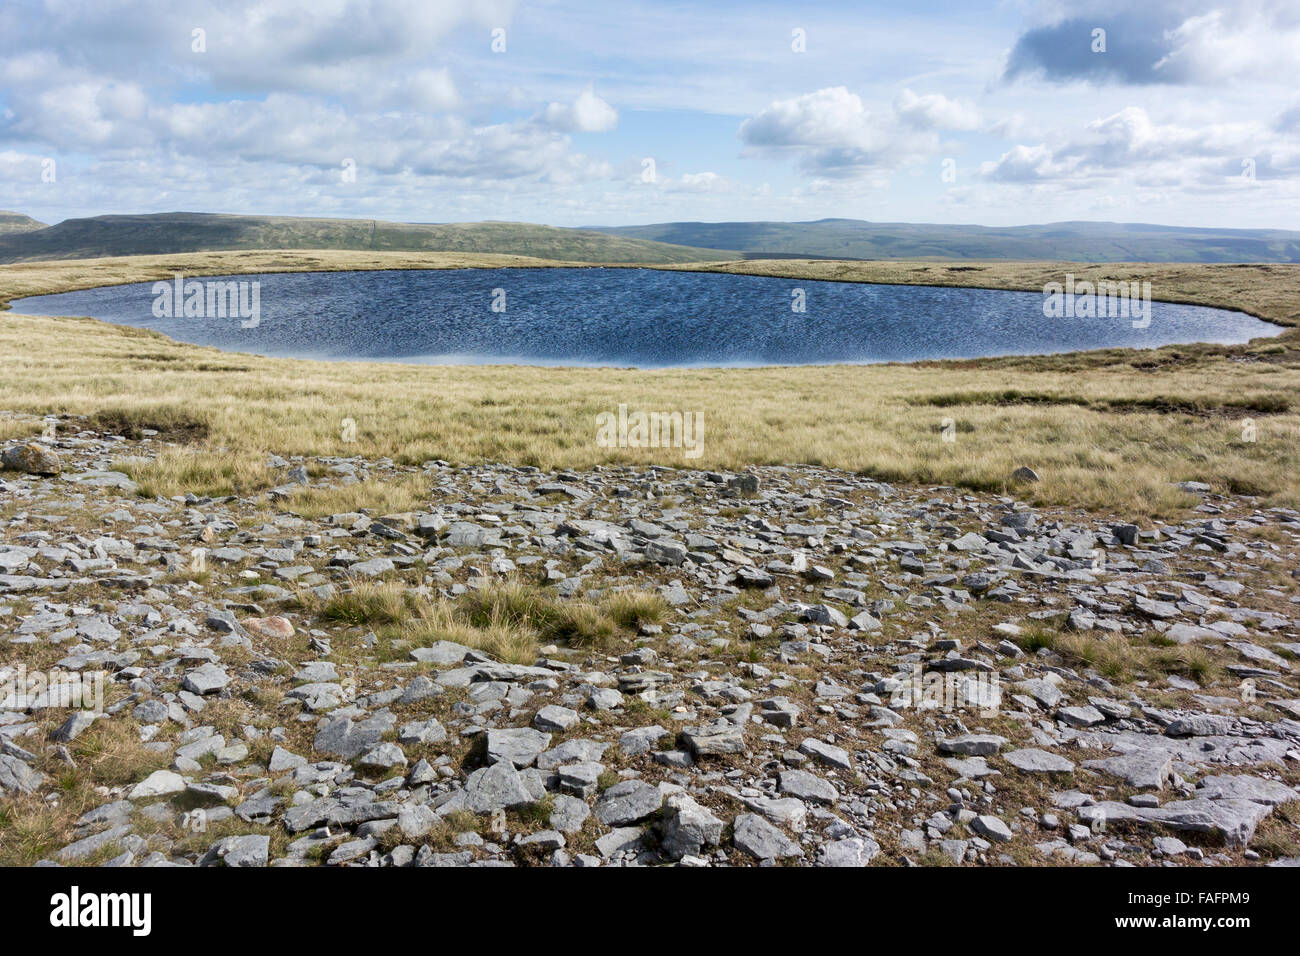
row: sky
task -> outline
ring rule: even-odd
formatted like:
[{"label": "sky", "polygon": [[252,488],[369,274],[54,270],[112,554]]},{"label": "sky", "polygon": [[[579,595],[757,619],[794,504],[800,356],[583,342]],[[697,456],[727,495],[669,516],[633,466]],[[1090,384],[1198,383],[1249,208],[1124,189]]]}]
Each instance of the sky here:
[{"label": "sky", "polygon": [[1007,225],[1073,220],[1300,229],[1300,4],[1292,0],[909,2],[825,2],[592,0],[5,0],[0,9],[0,206],[49,222],[99,214],[186,211],[371,218],[416,222],[523,221],[572,226],[678,221],[857,219]]}]

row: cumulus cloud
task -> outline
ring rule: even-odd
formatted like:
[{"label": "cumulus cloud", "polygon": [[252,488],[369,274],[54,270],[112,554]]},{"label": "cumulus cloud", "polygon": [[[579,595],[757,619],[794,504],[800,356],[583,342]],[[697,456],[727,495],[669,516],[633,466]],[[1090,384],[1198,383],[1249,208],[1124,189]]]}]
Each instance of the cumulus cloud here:
[{"label": "cumulus cloud", "polygon": [[1069,171],[1066,165],[1055,160],[1052,150],[1044,144],[1034,146],[1018,145],[1006,152],[997,160],[982,164],[980,171],[982,176],[988,180],[1000,182],[1032,182],[1059,179]]},{"label": "cumulus cloud", "polygon": [[901,120],[926,129],[959,130],[972,130],[978,128],[981,122],[980,115],[973,105],[955,100],[938,93],[918,95],[909,89],[904,89],[895,102],[895,109]]},{"label": "cumulus cloud", "polygon": [[58,0],[23,4],[20,0],[0,23],[0,53],[11,55],[47,47],[56,48],[67,67],[132,79],[145,85],[201,83],[215,90],[234,92],[288,91],[365,98],[373,94],[372,85],[386,86],[397,76],[428,67],[429,53],[458,28],[479,28],[486,45],[490,29],[510,24],[516,0],[279,0],[272,5],[260,0]]},{"label": "cumulus cloud", "polygon": [[1244,0],[1228,5],[1212,0],[1158,0],[1138,6],[1113,2],[1095,2],[1090,10],[1027,30],[1018,38],[1007,59],[1003,75],[1008,80],[1036,76],[1055,81],[1139,84],[1212,84],[1247,78],[1268,78],[1295,73],[1300,63],[1300,10],[1286,0]]},{"label": "cumulus cloud", "polygon": [[853,176],[901,166],[936,150],[940,142],[938,131],[975,129],[980,119],[975,109],[939,94],[918,95],[905,89],[892,104],[873,110],[866,106],[861,97],[841,85],[777,102],[740,124],[740,137],[747,146],[763,152],[795,154],[805,170],[828,176]]},{"label": "cumulus cloud", "polygon": [[479,25],[487,47],[489,27],[508,23],[514,0],[284,0],[271,6],[253,0],[131,3],[48,0],[39,20],[0,12],[0,65],[0,144],[19,144],[61,154],[96,152],[109,161],[128,158],[137,164],[150,154],[207,161],[215,166],[244,163],[281,168],[261,176],[287,176],[286,167],[312,167],[331,180],[346,159],[373,175],[400,175],[482,181],[517,179],[553,183],[610,175],[608,165],[575,152],[568,134],[612,129],[618,113],[589,88],[570,103],[551,103],[529,118],[508,122],[470,121],[451,69],[430,59],[430,50],[454,29]]},{"label": "cumulus cloud", "polygon": [[568,132],[603,132],[613,129],[617,125],[618,115],[616,110],[596,94],[592,88],[588,87],[570,104],[557,103],[553,102],[547,105],[540,118],[544,123],[552,128]]},{"label": "cumulus cloud", "polygon": [[991,182],[1016,183],[1055,183],[1077,187],[1089,183],[1121,181],[1192,187],[1239,178],[1247,165],[1256,178],[1279,178],[1296,174],[1300,141],[1271,133],[1265,124],[1258,122],[1212,123],[1197,127],[1155,122],[1142,107],[1130,107],[1091,122],[1078,132],[1058,138],[1053,144],[1018,145],[980,166],[980,177]]}]

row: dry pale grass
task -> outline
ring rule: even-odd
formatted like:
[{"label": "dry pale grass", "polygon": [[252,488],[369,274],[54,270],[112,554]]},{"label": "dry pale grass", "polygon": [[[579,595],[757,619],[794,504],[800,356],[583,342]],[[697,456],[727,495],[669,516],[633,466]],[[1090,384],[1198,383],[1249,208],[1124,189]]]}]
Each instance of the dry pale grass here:
[{"label": "dry pale grass", "polygon": [[474,648],[498,659],[514,663],[533,663],[544,643],[560,642],[575,648],[605,649],[622,633],[632,631],[641,624],[664,620],[668,607],[659,595],[642,592],[605,594],[598,603],[560,600],[533,584],[511,579],[496,581],[453,600],[410,589],[399,581],[356,581],[348,589],[323,599],[306,590],[296,595],[298,608],[323,620],[354,627],[374,629],[379,638],[406,649],[448,641]]},{"label": "dry pale grass", "polygon": [[[170,763],[170,754],[149,750],[140,739],[138,726],[134,721],[119,719],[97,721],[69,747],[75,766],[69,766],[50,755],[40,767],[51,778],[53,802],[36,795],[11,796],[0,802],[0,867],[29,866],[40,860],[53,858],[54,852],[76,840],[76,821],[86,811],[105,803],[97,788],[130,786]],[[82,866],[95,865],[119,853],[115,847],[109,847],[76,863]]]},{"label": "dry pale grass", "polygon": [[51,859],[57,850],[74,842],[77,818],[99,803],[94,793],[69,779],[61,789],[58,806],[52,806],[36,795],[25,795],[7,798],[0,805],[0,867],[26,867],[44,859]]},{"label": "dry pale grass", "polygon": [[40,423],[18,419],[0,419],[0,441],[24,440],[40,436],[44,428]]},{"label": "dry pale grass", "polygon": [[1118,634],[1060,632],[1045,628],[1035,628],[1014,639],[1022,648],[1031,652],[1046,648],[1057,654],[1072,666],[1090,668],[1110,680],[1128,680],[1136,674],[1180,675],[1207,684],[1222,673],[1222,669],[1214,654],[1204,647],[1193,645],[1178,645],[1153,642],[1154,646],[1137,643],[1132,638]]},{"label": "dry pale grass", "polygon": [[[172,458],[136,471],[147,493],[231,493],[252,479],[270,483],[264,455],[360,455],[414,465],[436,457],[461,464],[497,461],[557,468],[619,463],[733,469],[752,464],[818,463],[896,481],[959,485],[1001,493],[1016,466],[1031,465],[1044,481],[1018,491],[1035,502],[1167,517],[1196,502],[1170,483],[1198,479],[1222,491],[1255,494],[1274,504],[1300,506],[1294,463],[1300,456],[1300,331],[1238,347],[1190,346],[902,365],[652,370],[332,363],[264,358],[175,343],[157,334],[88,320],[0,315],[0,408],[36,413],[99,415],[141,425],[227,458],[209,468]],[[1151,278],[1156,298],[1233,306],[1280,323],[1300,323],[1300,266],[1089,265],[1056,263],[754,262],[683,267],[812,278],[1037,289],[1069,270],[1082,277]],[[546,265],[513,257],[330,252],[218,253],[0,266],[0,298],[170,275],[339,269]],[[704,455],[688,460],[681,449],[607,449],[596,445],[596,416],[621,404],[644,410],[700,412]],[[343,419],[356,422],[356,442],[343,442]],[[954,442],[944,442],[944,420],[952,418]],[[408,507],[378,500],[384,511]]]},{"label": "dry pale grass", "polygon": [[146,497],[183,495],[188,492],[211,495],[242,495],[266,488],[272,482],[274,475],[266,466],[265,457],[254,453],[219,450],[202,450],[191,448],[164,448],[153,459],[126,458],[116,461],[116,466],[138,483],[138,494]]},{"label": "dry pale grass", "polygon": [[638,590],[616,591],[605,595],[600,604],[611,618],[622,627],[633,631],[645,624],[655,625],[662,624],[668,615],[669,606],[663,596],[657,592]]},{"label": "dry pale grass", "polygon": [[139,726],[132,720],[113,719],[97,721],[76,740],[71,749],[79,772],[85,775],[97,785],[113,787],[127,786],[139,782],[157,770],[166,769],[172,761],[168,753],[149,749],[140,739]]},{"label": "dry pale grass", "polygon": [[346,484],[306,487],[294,492],[277,507],[310,519],[365,510],[382,514],[408,512],[428,504],[429,481],[420,474],[411,474],[389,480],[369,479]]},{"label": "dry pale grass", "polygon": [[297,601],[300,608],[324,620],[356,627],[373,628],[381,639],[396,643],[405,648],[428,646],[439,641],[449,641],[479,650],[497,659],[513,663],[531,663],[536,660],[540,644],[537,631],[526,622],[499,615],[474,616],[470,611],[471,605],[458,606],[453,602],[411,590],[399,582],[357,581],[348,589],[323,600],[317,598],[310,592],[300,592]]}]

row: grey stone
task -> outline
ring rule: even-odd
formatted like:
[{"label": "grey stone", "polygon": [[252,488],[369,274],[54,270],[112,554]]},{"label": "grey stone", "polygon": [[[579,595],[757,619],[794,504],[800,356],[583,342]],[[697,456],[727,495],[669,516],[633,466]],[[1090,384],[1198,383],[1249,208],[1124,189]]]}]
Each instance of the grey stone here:
[{"label": "grey stone", "polygon": [[967,756],[988,756],[997,754],[1008,743],[1007,739],[998,735],[986,734],[967,734],[961,736],[940,740],[937,745],[939,753]]},{"label": "grey stone", "polygon": [[822,763],[842,770],[853,770],[853,765],[850,755],[844,749],[814,738],[806,738],[799,746],[799,752],[812,757]]},{"label": "grey stone", "polygon": [[627,756],[635,756],[655,749],[659,740],[669,732],[661,726],[655,725],[635,729],[624,732],[619,739],[620,750]]},{"label": "grey stone", "polygon": [[535,762],[539,754],[549,746],[552,735],[530,728],[509,728],[505,729],[489,729],[484,733],[483,748],[486,762],[493,763],[507,760],[519,768],[527,767]]},{"label": "grey stone", "polygon": [[228,867],[262,867],[268,865],[270,836],[250,834],[226,837],[214,843],[200,861],[200,865],[211,866],[219,862]]},{"label": "grey stone", "polygon": [[1034,748],[1026,748],[1007,753],[1002,757],[1013,766],[1025,772],[1056,773],[1068,773],[1074,771],[1075,765],[1067,759],[1057,754]]},{"label": "grey stone", "polygon": [[555,705],[549,705],[539,710],[534,720],[535,726],[544,731],[563,731],[568,729],[580,720],[578,713],[571,709]]},{"label": "grey stone", "polygon": [[782,832],[762,817],[752,813],[737,815],[733,824],[733,843],[738,849],[760,860],[803,857],[803,850],[793,841]]},{"label": "grey stone", "polygon": [[207,663],[186,673],[181,685],[188,691],[201,696],[218,693],[230,684],[230,678],[222,667],[214,663]]},{"label": "grey stone", "polygon": [[345,717],[330,719],[315,736],[314,745],[316,751],[349,760],[355,758],[380,741],[384,734],[391,730],[394,722],[391,714],[377,715],[358,721]]},{"label": "grey stone", "polygon": [[179,774],[168,770],[160,770],[153,773],[143,781],[133,786],[128,795],[132,801],[183,792],[186,788],[186,782]]},{"label": "grey stone", "polygon": [[982,815],[974,817],[970,825],[972,830],[992,842],[999,843],[1009,842],[1012,838],[1012,832],[1002,820],[992,815]]},{"label": "grey stone", "polygon": [[685,793],[677,793],[669,796],[665,802],[665,812],[661,827],[661,849],[671,859],[680,861],[684,856],[698,856],[705,847],[717,845],[720,841],[724,825],[721,820]]},{"label": "grey stone", "polygon": [[535,802],[534,797],[525,786],[514,764],[508,760],[501,760],[471,774],[465,785],[465,808],[476,813],[490,813],[497,810],[527,805]]},{"label": "grey stone", "polygon": [[1099,770],[1121,779],[1128,785],[1135,788],[1160,790],[1173,773],[1173,755],[1166,750],[1156,750],[1138,751],[1101,759],[1088,760],[1083,763],[1084,768]]},{"label": "grey stone", "polygon": [[822,846],[816,860],[816,865],[822,867],[859,867],[868,866],[880,852],[880,846],[873,840],[867,837],[859,837],[855,836],[829,842]]},{"label": "grey stone", "polygon": [[606,790],[594,808],[595,815],[604,825],[619,826],[643,820],[660,809],[665,799],[659,788],[634,779],[621,782]]},{"label": "grey stone", "polygon": [[824,779],[808,772],[796,769],[782,771],[779,776],[779,792],[804,800],[809,800],[820,803],[833,804],[839,799],[839,793],[833,785]]},{"label": "grey stone", "polygon": [[0,753],[0,791],[7,793],[33,793],[44,783],[45,775],[14,756]]}]

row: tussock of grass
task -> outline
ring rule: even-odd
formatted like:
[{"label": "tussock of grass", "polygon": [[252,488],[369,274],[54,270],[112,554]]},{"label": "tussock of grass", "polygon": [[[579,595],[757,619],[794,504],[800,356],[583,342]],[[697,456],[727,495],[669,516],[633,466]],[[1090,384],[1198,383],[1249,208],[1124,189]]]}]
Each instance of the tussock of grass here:
[{"label": "tussock of grass", "polygon": [[43,424],[38,422],[8,419],[0,419],[0,441],[5,442],[13,440],[26,440],[40,436],[43,431]]},{"label": "tussock of grass", "polygon": [[1219,674],[1221,669],[1214,657],[1206,648],[1193,645],[1178,645],[1153,649],[1146,654],[1147,664],[1165,674],[1173,674],[1191,679],[1203,684],[1207,683]]},{"label": "tussock of grass", "polygon": [[121,435],[133,440],[145,437],[144,431],[158,432],[157,439],[174,442],[198,441],[207,437],[210,428],[207,420],[189,409],[163,404],[145,405],[120,405],[101,408],[90,417],[87,427],[104,432]]},{"label": "tussock of grass", "polygon": [[1117,634],[1063,633],[1037,627],[1020,635],[1014,641],[1029,653],[1044,647],[1057,654],[1072,666],[1092,668],[1108,679],[1121,680],[1140,670],[1179,675],[1206,684],[1222,671],[1212,653],[1203,647],[1192,645],[1171,645],[1161,642],[1158,634],[1152,638],[1153,647],[1136,646],[1125,636]]},{"label": "tussock of grass", "polygon": [[527,625],[542,630],[546,629],[554,619],[556,608],[555,600],[539,588],[516,580],[496,583],[465,594],[459,601],[460,612],[468,622],[476,626],[483,626],[493,621],[516,625]]},{"label": "tussock of grass", "polygon": [[96,784],[108,786],[126,786],[138,782],[157,770],[166,769],[170,763],[170,754],[149,749],[140,739],[138,725],[133,721],[117,717],[110,720],[98,720],[75,741],[71,750],[80,772],[89,776]]},{"label": "tussock of grass", "polygon": [[304,487],[290,496],[283,507],[304,518],[315,519],[337,514],[365,511],[382,514],[412,511],[424,505],[427,501],[428,483],[420,474],[410,474],[391,480],[369,479],[352,483],[318,487]]},{"label": "tussock of grass", "polygon": [[492,614],[476,623],[469,623],[454,603],[444,600],[421,599],[415,603],[412,615],[397,629],[400,638],[415,646],[426,646],[439,641],[449,641],[473,648],[497,659],[513,663],[531,663],[537,659],[540,645],[537,632],[525,623],[508,619],[499,614]]},{"label": "tussock of grass", "polygon": [[164,447],[153,459],[121,459],[115,465],[138,483],[138,494],[144,497],[169,497],[191,493],[202,496],[245,495],[268,488],[274,483],[275,475],[265,464],[265,456],[242,451],[198,451],[181,448]]},{"label": "tussock of grass", "polygon": [[602,606],[618,625],[627,629],[634,630],[645,624],[657,625],[663,623],[667,616],[669,608],[665,599],[657,592],[638,590],[613,592],[607,595],[602,602]]},{"label": "tussock of grass", "polygon": [[541,644],[554,642],[582,648],[605,648],[624,630],[632,630],[641,623],[662,620],[668,609],[660,596],[637,591],[606,596],[600,604],[561,600],[538,587],[514,579],[493,583],[453,600],[428,596],[396,582],[357,582],[351,588],[322,601],[309,592],[299,593],[296,606],[325,620],[358,627],[374,628],[378,636],[410,648],[446,641],[462,644],[511,663],[529,663],[537,658]]},{"label": "tussock of grass", "polygon": [[1112,634],[1101,636],[1085,633],[1064,633],[1036,627],[1014,639],[1026,651],[1032,652],[1045,648],[1057,654],[1072,666],[1093,668],[1103,676],[1113,680],[1123,678],[1138,660],[1137,654],[1126,638]]},{"label": "tussock of grass", "polygon": [[[400,623],[414,613],[414,595],[399,584],[388,582],[381,583],[357,582],[349,590],[336,592],[319,607],[319,616],[326,620],[353,626],[380,626]],[[304,594],[298,596],[300,604],[307,603],[310,599]]]},{"label": "tussock of grass", "polygon": [[601,607],[584,603],[573,603],[559,606],[551,624],[545,633],[548,639],[565,643],[573,647],[606,648],[618,631],[618,625]]},{"label": "tussock of grass", "polygon": [[74,787],[61,795],[60,804],[56,809],[35,795],[25,795],[0,801],[0,867],[27,867],[43,859],[51,859],[57,850],[74,841],[75,820],[84,812],[101,801],[84,788]]},{"label": "tussock of grass", "polygon": [[461,602],[468,620],[477,624],[492,619],[535,629],[542,641],[564,643],[572,647],[605,648],[621,628],[633,629],[644,619],[662,620],[668,607],[661,597],[643,593],[607,596],[598,604],[580,601],[559,601],[538,587],[514,581],[489,586],[465,596]]}]

